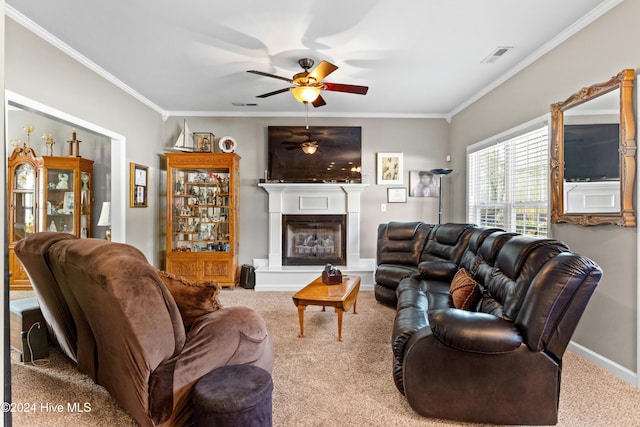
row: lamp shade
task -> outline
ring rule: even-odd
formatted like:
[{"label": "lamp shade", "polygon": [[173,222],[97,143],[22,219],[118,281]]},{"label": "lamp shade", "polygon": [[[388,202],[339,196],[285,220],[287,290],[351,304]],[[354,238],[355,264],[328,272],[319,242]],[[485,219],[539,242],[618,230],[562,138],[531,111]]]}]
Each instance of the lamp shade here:
[{"label": "lamp shade", "polygon": [[448,168],[440,168],[436,169],[432,169],[431,172],[438,175],[447,175],[452,172],[452,169]]},{"label": "lamp shade", "polygon": [[103,202],[101,211],[100,215],[97,226],[110,226],[110,202]]},{"label": "lamp shade", "polygon": [[291,89],[293,96],[300,102],[305,103],[309,103],[315,101],[318,97],[320,93],[320,89],[316,87],[308,86],[300,86]]}]

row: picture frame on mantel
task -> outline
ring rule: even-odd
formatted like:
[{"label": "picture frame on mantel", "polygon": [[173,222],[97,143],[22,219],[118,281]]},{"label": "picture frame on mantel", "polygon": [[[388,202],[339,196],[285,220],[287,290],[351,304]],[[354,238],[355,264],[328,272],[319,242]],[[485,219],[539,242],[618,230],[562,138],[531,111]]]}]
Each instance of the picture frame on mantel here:
[{"label": "picture frame on mantel", "polygon": [[377,185],[403,185],[403,153],[377,153]]},{"label": "picture frame on mantel", "polygon": [[141,208],[148,207],[148,168],[149,167],[134,163],[130,163],[130,207],[135,208]]}]

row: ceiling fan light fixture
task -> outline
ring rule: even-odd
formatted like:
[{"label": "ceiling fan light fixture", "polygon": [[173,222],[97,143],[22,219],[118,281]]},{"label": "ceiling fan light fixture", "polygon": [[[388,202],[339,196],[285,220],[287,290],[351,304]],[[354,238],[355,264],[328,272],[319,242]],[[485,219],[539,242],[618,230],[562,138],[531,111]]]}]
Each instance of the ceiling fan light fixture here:
[{"label": "ceiling fan light fixture", "polygon": [[296,100],[302,103],[310,103],[316,100],[320,94],[320,89],[316,87],[308,86],[298,86],[300,87],[295,87],[291,89],[291,91]]},{"label": "ceiling fan light fixture", "polygon": [[304,153],[310,155],[314,154],[317,150],[318,148],[317,143],[310,142],[306,142],[301,144],[301,148]]}]

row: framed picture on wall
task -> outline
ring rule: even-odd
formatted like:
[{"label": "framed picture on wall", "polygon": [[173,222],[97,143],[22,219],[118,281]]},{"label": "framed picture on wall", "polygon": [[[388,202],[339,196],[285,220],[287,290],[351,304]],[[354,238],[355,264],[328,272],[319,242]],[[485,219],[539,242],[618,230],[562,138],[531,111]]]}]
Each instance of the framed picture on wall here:
[{"label": "framed picture on wall", "polygon": [[130,207],[148,207],[148,167],[134,163],[130,163]]},{"label": "framed picture on wall", "polygon": [[439,197],[439,183],[440,177],[432,172],[430,171],[409,171],[410,197]]},{"label": "framed picture on wall", "polygon": [[407,187],[402,187],[400,188],[387,188],[387,203],[407,203]]},{"label": "framed picture on wall", "polygon": [[403,182],[403,153],[377,153],[377,185],[401,185]]}]

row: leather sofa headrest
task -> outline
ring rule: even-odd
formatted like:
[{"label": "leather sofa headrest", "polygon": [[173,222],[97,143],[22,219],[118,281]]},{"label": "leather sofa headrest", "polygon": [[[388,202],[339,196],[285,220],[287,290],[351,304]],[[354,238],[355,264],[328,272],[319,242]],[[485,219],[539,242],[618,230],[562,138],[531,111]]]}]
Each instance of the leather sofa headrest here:
[{"label": "leather sofa headrest", "polygon": [[432,240],[434,240],[445,245],[455,245],[458,241],[464,232],[469,229],[475,227],[473,224],[458,224],[448,223],[446,224],[440,224],[434,227]]},{"label": "leather sofa headrest", "polygon": [[411,240],[419,226],[423,224],[423,222],[390,222],[387,226],[387,232],[389,240]]},{"label": "leather sofa headrest", "polygon": [[507,240],[514,236],[516,234],[512,233],[503,231],[499,231],[493,233],[485,238],[480,247],[478,252],[481,257],[486,263],[490,265],[494,265],[496,257],[500,250]]},{"label": "leather sofa headrest", "polygon": [[440,243],[447,245],[455,245],[461,237],[465,231],[475,226],[469,224],[447,223],[436,226],[433,231],[433,239]]},{"label": "leather sofa headrest", "polygon": [[473,253],[477,253],[479,249],[486,237],[493,233],[498,232],[503,232],[504,230],[498,228],[488,227],[478,227],[477,229],[473,230],[472,234],[470,238],[468,246],[469,250],[473,252]]},{"label": "leather sofa headrest", "polygon": [[558,252],[569,251],[569,247],[562,242],[552,239],[546,239],[528,235],[515,235],[507,242],[499,253],[496,262],[502,272],[511,279],[515,279],[519,274],[522,267],[525,263],[530,253],[539,248],[543,247],[547,247]]}]

